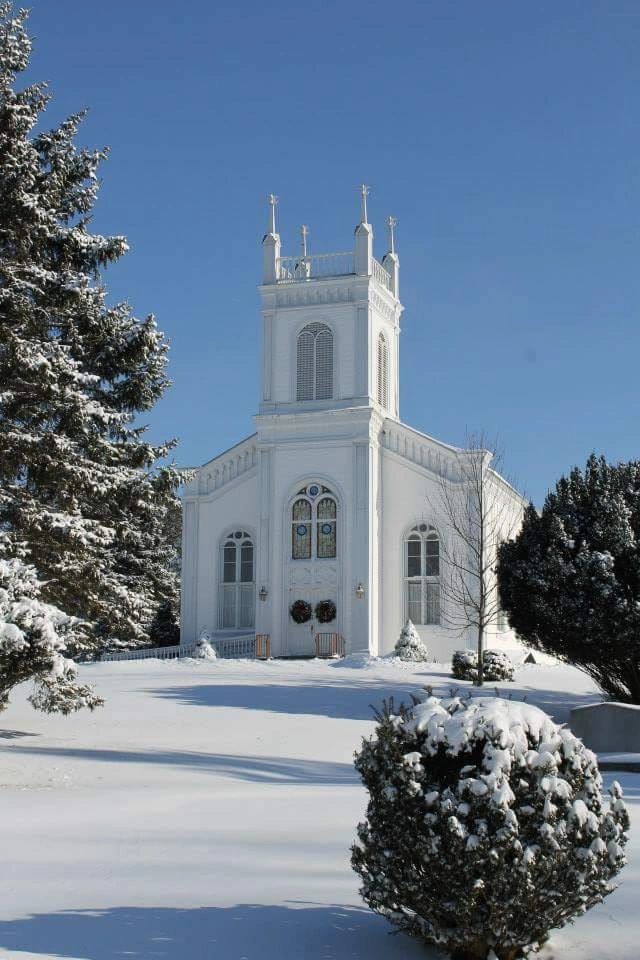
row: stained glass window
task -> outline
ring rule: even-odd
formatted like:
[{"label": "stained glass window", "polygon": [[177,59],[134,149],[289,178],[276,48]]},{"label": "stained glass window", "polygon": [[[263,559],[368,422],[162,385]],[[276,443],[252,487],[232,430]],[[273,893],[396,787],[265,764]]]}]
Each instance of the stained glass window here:
[{"label": "stained glass window", "polygon": [[311,555],[311,524],[312,508],[310,502],[304,499],[299,499],[294,502],[292,509],[292,557],[294,560],[305,559],[310,559]]},{"label": "stained glass window", "polygon": [[[292,560],[307,560],[314,556],[319,559],[334,559],[337,554],[337,503],[330,490],[318,484],[312,484],[300,491],[304,496],[297,497],[291,508],[292,542]],[[322,492],[323,496],[316,502],[315,498]]]},{"label": "stained glass window", "polygon": [[323,559],[336,558],[336,501],[328,497],[324,497],[318,502],[317,509],[317,557]]}]

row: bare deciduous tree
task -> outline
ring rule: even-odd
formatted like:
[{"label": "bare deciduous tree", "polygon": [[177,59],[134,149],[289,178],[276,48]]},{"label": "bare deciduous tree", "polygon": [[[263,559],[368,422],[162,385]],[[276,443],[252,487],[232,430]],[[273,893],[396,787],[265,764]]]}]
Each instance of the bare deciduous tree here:
[{"label": "bare deciduous tree", "polygon": [[473,629],[477,636],[478,674],[477,685],[483,684],[483,658],[487,629],[496,625],[501,614],[496,573],[497,552],[499,544],[514,537],[519,528],[525,503],[519,492],[497,473],[502,457],[496,442],[489,442],[485,433],[467,434],[466,447],[440,460],[436,495],[429,499],[429,508],[444,526],[441,538],[441,590],[443,614],[446,624],[461,634]]}]

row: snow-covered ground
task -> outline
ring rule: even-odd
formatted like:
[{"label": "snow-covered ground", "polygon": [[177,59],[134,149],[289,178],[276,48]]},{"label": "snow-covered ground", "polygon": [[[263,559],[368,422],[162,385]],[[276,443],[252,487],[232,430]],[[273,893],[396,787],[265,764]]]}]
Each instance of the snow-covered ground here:
[{"label": "snow-covered ground", "polygon": [[[453,685],[445,666],[371,663],[357,668],[338,662],[252,662],[136,661],[81,667],[80,679],[93,681],[107,701],[104,709],[67,718],[43,716],[30,709],[20,689],[0,721],[0,794],[3,886],[0,955],[14,960],[68,958],[91,960],[415,960],[438,956],[396,933],[362,904],[349,863],[349,847],[366,799],[352,766],[353,752],[373,726],[369,706],[392,694],[398,700],[427,683],[443,694]],[[548,956],[571,960],[634,960],[640,955],[640,875],[640,774],[620,774],[632,818],[631,863],[625,868],[621,887],[605,903],[554,937]],[[558,721],[567,720],[570,707],[598,698],[589,681],[576,671],[560,666],[525,666],[504,689],[544,708]]]}]

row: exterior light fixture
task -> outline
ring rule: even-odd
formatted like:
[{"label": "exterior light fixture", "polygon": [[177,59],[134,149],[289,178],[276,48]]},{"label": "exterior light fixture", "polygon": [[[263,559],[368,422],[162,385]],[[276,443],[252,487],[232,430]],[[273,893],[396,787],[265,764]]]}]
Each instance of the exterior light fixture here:
[{"label": "exterior light fixture", "polygon": [[262,602],[266,601],[268,596],[268,592],[267,588],[263,585],[260,589],[259,594],[259,598]]},{"label": "exterior light fixture", "polygon": [[357,599],[364,599],[365,595],[365,590],[364,585],[359,581],[355,589],[355,595]]}]

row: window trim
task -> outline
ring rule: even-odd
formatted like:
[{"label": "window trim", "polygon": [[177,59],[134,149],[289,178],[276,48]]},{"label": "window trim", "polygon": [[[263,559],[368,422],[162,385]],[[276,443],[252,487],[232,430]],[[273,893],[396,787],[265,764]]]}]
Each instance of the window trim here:
[{"label": "window trim", "polygon": [[[419,520],[405,531],[402,538],[402,594],[404,619],[410,618],[418,627],[437,627],[442,625],[442,594],[441,587],[442,565],[441,537],[436,527],[423,520]],[[409,542],[420,541],[420,575],[409,576]],[[427,574],[427,543],[438,542],[438,574]],[[419,584],[420,590],[420,619],[416,620],[409,615],[410,603],[416,604],[415,600],[409,600],[409,588],[411,584]],[[428,598],[428,584],[437,584],[437,605],[438,617],[430,620],[428,611],[430,603],[436,602]]]},{"label": "window trim", "polygon": [[[227,528],[228,532],[219,540],[218,557],[217,613],[216,619],[217,628],[220,632],[245,630],[250,631],[255,629],[256,548],[255,535],[243,524]],[[242,580],[243,570],[243,548],[251,544],[252,552],[252,580]],[[226,580],[225,553],[232,543],[235,549],[235,576],[233,580]],[[224,625],[226,608],[226,597],[233,593],[234,625]],[[251,610],[251,623],[242,624],[242,609]],[[250,600],[242,602],[243,593],[247,595],[251,593]],[[240,533],[240,538],[235,534]]]}]

